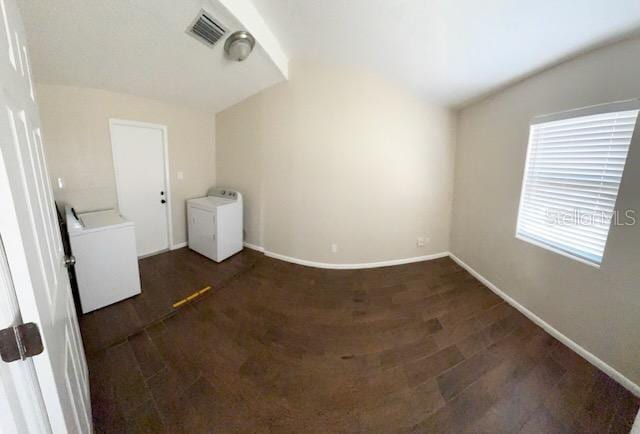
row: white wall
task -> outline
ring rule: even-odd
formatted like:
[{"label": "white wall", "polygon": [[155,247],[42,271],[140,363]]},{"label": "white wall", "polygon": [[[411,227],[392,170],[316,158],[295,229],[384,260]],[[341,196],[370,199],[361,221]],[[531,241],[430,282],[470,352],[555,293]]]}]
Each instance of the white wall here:
[{"label": "white wall", "polygon": [[[601,268],[597,269],[521,241],[514,237],[528,135],[528,123],[533,116],[597,104],[640,97],[640,39],[633,39],[586,54],[532,77],[463,110],[459,113],[455,192],[452,223],[452,252],[498,287],[559,331],[636,383],[640,385],[640,224],[632,227],[612,227]],[[630,150],[618,199],[618,208],[640,210],[640,139],[637,133]]]},{"label": "white wall", "polygon": [[[117,207],[117,203],[108,118],[116,118],[162,124],[168,126],[168,139],[174,244],[186,242],[185,199],[204,195],[208,187],[215,184],[215,137],[213,117],[209,114],[145,98],[93,89],[41,84],[36,87],[41,118],[47,161],[56,200],[70,203],[79,211],[97,210]],[[57,177],[63,177],[66,185],[63,190],[56,186]],[[179,180],[176,175],[178,171],[184,172],[184,180]]]},{"label": "white wall", "polygon": [[[218,184],[237,188],[246,195],[246,241],[265,247],[267,251],[303,260],[336,264],[355,264],[423,256],[448,250],[454,152],[454,118],[448,110],[426,105],[416,97],[377,76],[357,71],[292,61],[289,81],[272,87],[216,115],[216,140]],[[420,236],[432,239],[425,247],[417,247],[416,239]],[[338,244],[339,251],[332,254],[331,243]]]}]

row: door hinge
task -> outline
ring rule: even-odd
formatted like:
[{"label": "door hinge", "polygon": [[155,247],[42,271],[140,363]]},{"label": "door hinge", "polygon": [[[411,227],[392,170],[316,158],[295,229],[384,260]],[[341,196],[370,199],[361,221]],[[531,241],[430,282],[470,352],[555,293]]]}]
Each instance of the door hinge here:
[{"label": "door hinge", "polygon": [[22,360],[40,354],[44,350],[39,329],[36,323],[28,323],[10,327],[0,330],[0,353],[1,359],[5,362],[12,362],[18,360]]},{"label": "door hinge", "polygon": [[76,264],[76,260],[74,256],[72,255],[65,255],[64,260],[64,264],[66,268],[69,268],[75,265]]}]

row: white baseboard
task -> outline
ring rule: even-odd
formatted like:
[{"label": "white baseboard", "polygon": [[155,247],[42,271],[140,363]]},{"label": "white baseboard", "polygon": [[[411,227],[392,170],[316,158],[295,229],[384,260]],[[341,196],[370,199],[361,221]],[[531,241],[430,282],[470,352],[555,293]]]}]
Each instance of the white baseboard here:
[{"label": "white baseboard", "polygon": [[185,247],[189,244],[186,242],[181,242],[183,243],[178,243],[171,246],[170,249],[170,250],[174,250]]},{"label": "white baseboard", "polygon": [[292,263],[305,266],[327,269],[361,269],[383,267],[388,266],[405,264],[430,260],[436,259],[449,256],[449,252],[442,252],[434,254],[416,257],[376,262],[364,263],[341,264],[331,263],[327,263],[305,260],[267,251],[261,246],[255,245],[250,243],[244,242],[244,246],[248,248],[262,253],[266,256]]},{"label": "white baseboard", "polygon": [[449,252],[442,252],[434,254],[416,257],[376,262],[364,263],[338,264],[339,263],[326,263],[306,260],[295,258],[280,254],[263,250],[266,256],[300,265],[326,269],[362,269],[382,267],[396,265],[412,263],[436,259],[448,256]]},{"label": "white baseboard", "polygon": [[244,241],[243,245],[248,248],[259,252],[264,252],[264,248],[260,246],[253,244],[245,242]]},{"label": "white baseboard", "polygon": [[472,275],[495,293],[520,312],[551,335],[581,356],[593,365],[605,373],[636,396],[640,397],[640,386],[633,382],[618,371],[578,344],[569,338],[549,324],[508,295],[483,276],[452,253],[448,255],[457,263]]}]

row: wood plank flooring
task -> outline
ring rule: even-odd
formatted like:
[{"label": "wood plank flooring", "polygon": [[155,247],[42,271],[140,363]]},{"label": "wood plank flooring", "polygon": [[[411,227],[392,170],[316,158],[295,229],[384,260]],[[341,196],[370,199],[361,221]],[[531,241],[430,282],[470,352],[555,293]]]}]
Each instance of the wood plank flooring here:
[{"label": "wood plank flooring", "polygon": [[171,305],[208,285],[219,288],[240,273],[249,269],[261,255],[251,250],[247,250],[219,264],[186,248],[145,258],[139,261],[142,290],[141,294],[79,317],[86,352],[91,353],[122,341],[142,329],[176,312]]},{"label": "wood plank flooring", "polygon": [[[98,312],[82,320],[82,333],[88,350],[94,423],[98,433],[321,432],[480,432],[503,433],[628,432],[640,404],[637,398],[522,316],[449,259],[376,269],[346,271],[314,269],[290,264],[245,251],[224,264],[213,263],[185,248],[141,261],[144,295]],[[214,289],[175,313],[169,307],[177,299],[210,284]],[[100,330],[107,323],[118,331]]]}]

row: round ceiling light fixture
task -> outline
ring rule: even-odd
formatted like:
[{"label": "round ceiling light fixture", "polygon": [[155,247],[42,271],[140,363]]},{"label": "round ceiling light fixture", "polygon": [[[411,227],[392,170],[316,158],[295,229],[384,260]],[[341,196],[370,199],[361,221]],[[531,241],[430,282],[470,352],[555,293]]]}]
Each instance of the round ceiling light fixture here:
[{"label": "round ceiling light fixture", "polygon": [[249,56],[253,49],[255,44],[255,39],[248,31],[236,31],[226,39],[224,48],[227,55],[230,59],[241,62],[243,61]]}]

